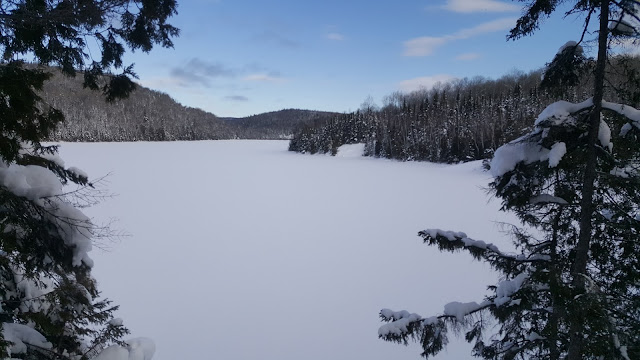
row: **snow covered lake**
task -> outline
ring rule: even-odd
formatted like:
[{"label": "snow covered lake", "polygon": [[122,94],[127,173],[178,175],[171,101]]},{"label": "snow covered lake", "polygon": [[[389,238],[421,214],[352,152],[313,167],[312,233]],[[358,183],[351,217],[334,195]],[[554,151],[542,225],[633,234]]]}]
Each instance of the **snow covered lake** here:
[{"label": "snow covered lake", "polygon": [[[91,254],[96,263],[94,274],[104,295],[120,305],[119,313],[134,336],[147,336],[156,342],[155,360],[196,359],[246,360],[254,359],[289,360],[419,359],[419,345],[406,347],[377,339],[379,309],[408,310],[426,316],[441,314],[444,304],[453,301],[481,301],[487,286],[496,280],[484,264],[473,261],[468,254],[440,253],[436,248],[423,245],[416,232],[433,227],[466,232],[470,237],[502,245],[507,242],[495,221],[515,221],[498,212],[499,204],[489,198],[484,189],[490,179],[478,162],[451,166],[423,163],[406,163],[354,156],[353,148],[336,157],[289,153],[286,141],[205,141],[201,142],[134,143],[63,143],[60,150],[67,165],[84,169],[92,179],[109,174],[105,188],[117,196],[85,211],[98,222],[119,219],[113,227],[131,235],[114,242],[101,241]],[[470,345],[458,340],[436,359],[470,359]]]}]

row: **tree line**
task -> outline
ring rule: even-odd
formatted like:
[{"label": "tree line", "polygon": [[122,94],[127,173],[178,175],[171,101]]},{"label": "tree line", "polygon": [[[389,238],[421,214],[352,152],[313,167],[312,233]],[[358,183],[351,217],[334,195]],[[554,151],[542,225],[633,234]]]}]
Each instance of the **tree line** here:
[{"label": "tree line", "polygon": [[[515,72],[494,80],[481,77],[461,79],[439,84],[430,89],[424,89],[407,93],[395,92],[385,97],[381,108],[366,103],[356,112],[336,115],[298,128],[290,143],[289,150],[306,153],[336,153],[339,145],[355,143],[365,143],[365,155],[402,160],[413,160],[452,163],[490,158],[498,147],[529,132],[537,115],[548,105],[560,97],[568,101],[581,101],[588,97],[592,86],[592,80],[586,75],[582,76],[576,84],[546,84],[542,82],[543,69],[527,73]],[[636,106],[639,101],[629,74],[636,74],[640,65],[640,58],[620,55],[609,63],[610,85],[607,98]]]},{"label": "tree line", "polygon": [[292,109],[283,109],[283,110],[268,112],[249,116],[242,118],[221,118],[227,125],[232,126],[239,130],[240,134],[239,138],[256,139],[290,139],[295,129],[305,124],[311,124],[339,114],[330,112],[308,110]]}]

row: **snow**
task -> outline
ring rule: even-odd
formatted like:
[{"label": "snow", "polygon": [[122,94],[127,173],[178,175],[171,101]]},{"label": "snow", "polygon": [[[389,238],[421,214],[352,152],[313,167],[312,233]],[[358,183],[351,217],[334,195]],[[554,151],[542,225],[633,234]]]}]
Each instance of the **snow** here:
[{"label": "snow", "polygon": [[566,153],[566,144],[563,142],[559,142],[552,145],[552,146],[548,154],[549,166],[551,168],[556,167],[559,163],[562,158]]},{"label": "snow", "polygon": [[619,136],[624,137],[628,134],[628,132],[632,130],[633,127],[632,126],[630,123],[626,123],[628,124],[624,124],[621,128]]},{"label": "snow", "polygon": [[462,303],[458,302],[450,302],[444,306],[444,315],[456,317],[457,321],[463,321],[465,316],[482,308],[488,305],[488,303],[484,301],[481,305],[475,302]]},{"label": "snow", "polygon": [[566,48],[570,47],[574,47],[578,44],[577,43],[576,41],[567,41],[564,45],[560,47],[557,53],[559,54],[563,52]]},{"label": "snow", "polygon": [[544,109],[539,115],[534,124],[536,126],[540,125],[541,122],[548,121],[555,125],[559,125],[568,120],[571,121],[571,114],[593,106],[593,99],[591,98],[577,104],[565,101],[559,101],[551,104]]},{"label": "snow", "polygon": [[152,339],[141,337],[132,339],[126,341],[128,345],[129,353],[129,360],[151,360],[156,350],[155,344]]},{"label": "snow", "polygon": [[512,142],[499,147],[496,151],[493,158],[490,163],[490,172],[492,176],[497,177],[501,176],[510,171],[514,170],[517,164],[521,162],[528,164],[539,161],[549,161],[549,167],[553,167],[557,166],[562,157],[566,154],[566,145],[561,142],[554,144],[551,149],[547,149],[535,143],[525,142]]},{"label": "snow", "polygon": [[24,277],[22,272],[15,269],[13,269],[15,281],[17,285],[17,289],[22,293],[25,300],[20,305],[20,311],[27,312],[31,311],[36,312],[47,310],[51,303],[45,299],[44,295],[52,291],[54,286],[53,280],[49,278],[40,278],[39,281],[42,282],[42,286],[38,285],[34,280]]},{"label": "snow", "polygon": [[564,45],[560,47],[557,53],[557,54],[561,54],[566,48],[571,47],[576,47],[577,45],[577,50],[580,54],[581,53],[583,52],[583,48],[575,41],[569,41],[564,44]]},{"label": "snow", "polygon": [[125,348],[118,345],[113,345],[106,348],[97,356],[92,360],[129,360],[129,349]]},{"label": "snow", "polygon": [[420,315],[414,313],[410,314],[410,313],[406,311],[394,312],[388,309],[383,309],[381,312],[383,316],[394,319],[394,321],[388,323],[381,326],[378,331],[378,336],[385,336],[390,334],[401,335],[407,331],[407,327],[410,323],[421,319]]},{"label": "snow", "polygon": [[539,204],[556,203],[562,205],[567,205],[568,203],[566,200],[560,197],[555,196],[548,194],[542,194],[531,198],[529,202],[532,204]]},{"label": "snow", "polygon": [[[492,301],[486,300],[479,304],[476,302],[469,302],[463,303],[455,301],[445,304],[443,312],[443,316],[455,317],[457,321],[462,322],[466,316],[486,307],[494,305],[498,307],[508,303],[511,305],[519,305],[522,299],[513,299],[512,297],[523,285],[528,278],[528,273],[521,273],[512,279],[499,282],[496,287],[496,298]],[[379,327],[379,335],[395,334],[400,335],[407,330],[407,325],[411,322],[422,319],[418,314],[410,314],[406,311],[399,311],[395,312],[388,309],[382,309],[381,314],[386,317],[395,319],[396,320]],[[434,323],[437,319],[437,315],[422,321],[426,323]]]},{"label": "snow", "polygon": [[513,300],[511,297],[515,293],[520,289],[528,277],[528,273],[521,273],[514,278],[510,280],[505,280],[498,283],[496,290],[496,297],[494,300],[494,304],[497,306],[501,306],[504,304]]},{"label": "snow", "polygon": [[438,236],[442,236],[446,238],[450,241],[454,241],[458,240],[462,241],[465,247],[476,247],[484,250],[488,249],[492,251],[497,253],[502,254],[496,246],[490,243],[488,244],[481,240],[475,240],[467,237],[466,233],[462,232],[451,231],[447,231],[439,229],[427,229],[422,231],[435,239]]},{"label": "snow", "polygon": [[336,156],[339,157],[358,157],[362,156],[364,152],[365,144],[361,143],[357,143],[359,144],[347,144],[343,145],[338,148]]},{"label": "snow", "polygon": [[42,153],[44,154],[39,154],[39,156],[50,161],[51,161],[59,166],[63,167],[65,166],[65,162],[64,161],[59,155],[60,154],[56,154]]},{"label": "snow", "polygon": [[109,323],[110,325],[115,326],[122,326],[123,324],[123,319],[119,318],[115,318],[109,321]]},{"label": "snow", "polygon": [[[522,163],[529,164],[540,161],[548,161],[550,168],[556,167],[566,153],[566,144],[562,142],[558,142],[554,144],[548,149],[536,143],[530,142],[523,138],[519,138],[498,148],[495,153],[490,165],[490,171],[493,177],[497,177],[501,176],[510,171],[514,170],[518,163]],[[536,131],[546,137],[548,126],[558,126],[564,124],[570,124],[576,121],[572,114],[593,106],[593,100],[590,98],[580,103],[572,103],[564,101],[559,101],[549,105],[543,110],[535,121]],[[610,130],[606,123],[601,122],[599,130],[599,138],[602,145],[610,149],[612,148]]]},{"label": "snow", "polygon": [[450,241],[455,241],[459,238],[465,238],[468,236],[463,232],[447,231],[439,229],[427,229],[423,231],[427,233],[433,238],[435,238],[438,236],[442,236],[446,238]]},{"label": "snow", "polygon": [[[202,358],[203,354],[222,359],[350,359],[354,358],[416,360],[422,349],[416,344],[406,347],[377,339],[377,332],[382,323],[378,315],[381,308],[404,309],[428,315],[441,313],[445,303],[458,299],[477,300],[488,294],[486,287],[499,278],[484,264],[465,254],[440,253],[436,247],[424,245],[417,232],[429,226],[465,230],[471,237],[489,240],[507,250],[512,242],[501,233],[497,223],[518,221],[499,212],[499,202],[489,198],[483,189],[491,179],[478,162],[452,165],[392,161],[362,157],[331,157],[288,153],[286,141],[203,141],[156,143],[62,143],[60,152],[67,163],[75,164],[97,178],[108,173],[108,191],[119,195],[85,211],[87,215],[99,223],[116,216],[115,228],[131,235],[114,242],[102,240],[90,254],[95,261],[93,272],[102,293],[120,307],[117,314],[134,335],[152,338],[157,347],[153,360]],[[435,360],[470,359],[471,345],[453,336],[448,347]]]},{"label": "snow", "polygon": [[128,347],[124,347],[117,345],[113,345],[106,348],[96,357],[92,360],[151,360],[155,352],[155,344],[151,339],[145,338],[134,338],[126,341]]},{"label": "snow", "polygon": [[543,340],[547,339],[546,338],[537,333],[533,331],[527,336],[527,340],[532,341]]},{"label": "snow", "polygon": [[[74,246],[73,265],[78,266],[83,263],[90,267],[94,264],[88,253],[92,249],[90,229],[91,225],[90,219],[79,210],[59,198],[63,191],[63,185],[55,174],[44,167],[31,165],[25,166],[14,164],[9,165],[0,160],[0,184],[17,196],[31,200],[46,209],[48,214],[59,224],[65,235],[64,240],[66,244]],[[58,156],[50,156],[51,159],[58,159]]]},{"label": "snow", "polygon": [[52,349],[52,344],[48,342],[44,336],[32,328],[22,324],[12,323],[2,323],[3,338],[12,343],[8,348],[9,355],[24,353],[27,351],[27,344],[32,345],[46,349]]},{"label": "snow", "polygon": [[630,166],[624,168],[614,167],[610,172],[611,175],[623,178],[637,177],[638,175],[638,169]]},{"label": "snow", "polygon": [[626,124],[622,127],[620,135],[625,136],[631,129],[633,125],[636,129],[640,129],[640,110],[639,110],[627,105],[620,104],[603,101],[602,104],[603,108],[611,110],[616,112],[630,120],[630,123]]},{"label": "snow", "polygon": [[490,248],[488,249],[493,249],[493,248],[492,244],[488,244],[485,242],[481,240],[474,240],[467,237],[466,237],[461,239],[461,240],[465,245],[467,247],[476,247],[481,249],[485,249]]},{"label": "snow", "polygon": [[73,173],[79,177],[83,178],[87,178],[89,177],[87,173],[80,169],[76,167],[69,167],[68,170],[69,171]]},{"label": "snow", "polygon": [[38,166],[31,165],[27,166],[12,164],[8,166],[4,163],[0,163],[0,183],[10,191],[18,196],[24,197],[30,200],[35,200],[60,194],[62,189],[62,185],[57,177],[48,169]]},{"label": "snow", "polygon": [[[496,150],[494,157],[491,161],[490,166],[492,176],[499,177],[510,171],[514,170],[518,163],[529,164],[540,161],[548,161],[550,168],[556,167],[566,153],[566,143],[558,142],[552,145],[551,149],[547,149],[536,143],[528,142],[521,138],[502,146]],[[591,98],[577,104],[564,101],[555,102],[544,109],[535,121],[536,130],[545,137],[547,133],[548,126],[558,126],[564,124],[569,124],[577,120],[571,115],[594,105]],[[615,111],[631,120],[621,128],[620,135],[624,136],[634,127],[640,130],[640,110],[624,105],[602,101],[603,108]],[[605,149],[612,151],[613,147],[611,140],[611,130],[607,123],[601,119],[598,131],[598,140]]]},{"label": "snow", "polygon": [[605,121],[601,120],[600,122],[598,136],[599,141],[602,146],[610,151],[612,151],[613,145],[611,141],[611,130],[608,125]]}]

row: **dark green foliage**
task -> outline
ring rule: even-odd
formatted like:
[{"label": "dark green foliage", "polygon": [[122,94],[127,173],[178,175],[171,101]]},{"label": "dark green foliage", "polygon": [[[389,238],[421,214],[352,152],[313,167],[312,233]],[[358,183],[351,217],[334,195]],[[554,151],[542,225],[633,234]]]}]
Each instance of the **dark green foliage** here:
[{"label": "dark green foliage", "polygon": [[18,160],[18,153],[21,148],[20,143],[22,141],[37,143],[43,138],[43,134],[49,134],[63,119],[62,115],[56,109],[40,110],[37,106],[41,98],[35,92],[42,89],[44,83],[51,75],[39,69],[26,69],[22,61],[12,61],[4,65],[0,65],[0,116],[3,120],[0,124],[0,156],[7,161],[12,162]]},{"label": "dark green foliage", "polygon": [[585,77],[590,68],[593,64],[593,61],[585,57],[584,52],[581,46],[577,44],[567,44],[562,50],[557,53],[552,62],[548,64],[541,84],[541,88],[550,90],[555,96],[560,97],[572,87],[578,86]]},{"label": "dark green foliage", "polygon": [[[530,1],[525,9],[524,14],[518,20],[515,28],[511,30],[508,39],[516,39],[533,34],[540,26],[540,22],[551,15],[559,4],[564,1],[559,0],[536,0]],[[523,2],[528,0],[519,0]]]},{"label": "dark green foliage", "polygon": [[[558,96],[570,101],[580,101],[592,84],[588,71],[592,63],[577,48],[566,49],[553,60],[542,81],[540,71],[523,74],[507,75],[495,81],[481,78],[465,79],[444,84],[429,91],[419,91],[407,94],[395,93],[388,97],[385,106],[380,109],[331,116],[327,119],[301,127],[295,132],[289,150],[307,153],[329,153],[343,144],[366,143],[365,155],[403,160],[415,160],[451,163],[489,158],[498,147],[523,135],[531,129],[531,120]],[[640,57],[621,56],[612,59],[609,68],[611,85],[626,90],[628,95],[615,91],[607,91],[607,98],[613,101],[624,101],[634,95],[640,99],[639,87],[630,82],[631,78],[622,76],[626,69],[640,69]]]},{"label": "dark green foliage", "polygon": [[[575,1],[571,12],[586,11],[585,33],[592,15],[599,14],[598,53],[588,84],[592,87],[593,98],[579,104],[557,103],[544,110],[529,133],[497,149],[489,167],[494,178],[490,190],[502,203],[502,210],[513,212],[532,235],[517,227],[512,232],[518,254],[504,254],[492,245],[470,239],[464,234],[431,229],[420,233],[425,241],[445,251],[467,251],[475,258],[490,264],[505,280],[490,289],[482,304],[466,303],[453,319],[451,309],[436,317],[425,318],[412,314],[410,327],[406,327],[402,319],[383,317],[389,324],[383,326],[379,334],[384,340],[420,335],[436,321],[448,320],[455,326],[465,328],[465,340],[474,343],[474,355],[487,359],[640,359],[640,244],[637,240],[640,226],[640,111],[627,106],[604,102],[603,97],[612,94],[625,99],[633,99],[638,89],[626,84],[625,73],[629,68],[626,56],[611,59],[607,55],[611,14],[630,12],[635,18],[637,11],[636,2],[594,1]],[[567,47],[550,64],[546,83],[552,90],[575,86],[588,63],[576,49]],[[529,1],[529,6],[509,37],[514,38],[530,34],[537,29],[542,18],[550,15],[562,1]],[[494,330],[484,325],[483,317],[487,311],[497,324]],[[630,78],[635,79],[635,70],[631,66]],[[427,346],[423,355],[432,355]],[[605,83],[613,85],[613,89],[605,89]],[[435,341],[439,334],[432,334]]]},{"label": "dark green foliage", "polygon": [[319,111],[295,109],[284,109],[277,111],[269,112],[250,116],[243,118],[221,118],[226,124],[236,131],[236,136],[240,138],[259,139],[279,139],[290,138],[293,132],[305,126],[322,122],[330,117],[338,115],[337,113]]},{"label": "dark green foliage", "polygon": [[[423,345],[423,356],[435,355],[432,342],[442,342],[442,332],[430,333],[433,324],[464,329],[465,339],[474,344],[474,355],[486,359],[557,359],[567,355],[570,343],[569,328],[571,318],[580,317],[584,322],[584,334],[588,340],[581,352],[584,359],[623,359],[620,344],[626,347],[626,353],[632,360],[640,355],[640,290],[637,285],[640,274],[640,245],[635,239],[640,231],[640,183],[638,142],[640,131],[636,125],[623,136],[619,130],[629,120],[608,110],[605,119],[612,127],[614,150],[601,146],[598,158],[598,178],[594,202],[598,208],[592,219],[594,231],[590,253],[589,270],[584,276],[588,284],[586,292],[581,292],[573,286],[571,272],[579,230],[578,221],[582,188],[581,179],[588,141],[584,136],[592,107],[587,107],[572,114],[570,119],[561,122],[554,118],[541,121],[536,129],[516,142],[506,145],[496,156],[533,145],[533,152],[551,148],[557,143],[566,143],[567,152],[557,166],[550,166],[548,161],[518,162],[514,169],[497,175],[491,187],[497,198],[501,199],[504,210],[514,212],[523,223],[542,235],[534,237],[515,227],[513,231],[514,242],[519,250],[517,254],[502,253],[496,246],[468,238],[466,234],[437,230],[426,230],[419,233],[426,243],[448,252],[465,251],[475,259],[488,263],[507,280],[521,285],[504,297],[505,283],[489,287],[490,293],[477,308],[459,319],[446,314],[431,318],[415,317],[402,333],[383,333],[382,339],[401,343],[411,339]],[[498,333],[494,334],[493,319],[499,321]],[[400,319],[383,316],[383,320],[392,323]],[[628,173],[621,173],[619,169],[627,169]]]},{"label": "dark green foliage", "polygon": [[357,112],[353,114],[326,115],[324,118],[319,118],[314,122],[309,124],[305,124],[298,128],[290,142],[289,147],[290,151],[313,154],[318,153],[327,153],[335,155],[338,147],[344,144],[350,144],[364,142],[367,137],[367,118],[373,114],[371,112],[365,113]]},{"label": "dark green foliage", "polygon": [[[91,276],[92,261],[86,255],[93,237],[99,229],[75,207],[80,203],[91,202],[91,184],[86,176],[76,170],[65,168],[57,157],[56,146],[44,146],[40,143],[49,138],[64,120],[64,115],[41,96],[45,83],[51,79],[53,66],[66,76],[73,76],[79,71],[84,73],[84,86],[101,91],[109,102],[128,96],[135,87],[133,69],[122,64],[125,47],[149,51],[155,43],[171,47],[171,38],[179,32],[165,21],[176,12],[176,2],[171,0],[23,0],[0,2],[0,175],[0,260],[0,324],[24,330],[30,328],[43,335],[48,344],[25,340],[27,352],[11,352],[8,341],[0,338],[0,357],[39,359],[87,359],[95,356],[107,345],[120,342],[120,338],[129,331],[117,322],[111,322],[115,308],[108,300],[100,299],[95,280]],[[89,57],[87,40],[98,40],[100,59]],[[61,193],[61,184],[75,184],[79,190]],[[25,58],[36,64],[26,64]]]}]

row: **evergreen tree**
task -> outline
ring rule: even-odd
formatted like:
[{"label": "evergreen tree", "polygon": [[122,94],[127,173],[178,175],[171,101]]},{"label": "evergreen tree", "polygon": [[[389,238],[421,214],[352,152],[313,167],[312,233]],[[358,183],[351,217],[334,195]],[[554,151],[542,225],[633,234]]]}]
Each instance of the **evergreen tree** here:
[{"label": "evergreen tree", "polygon": [[[86,359],[94,357],[109,344],[123,344],[120,339],[127,331],[118,319],[112,319],[115,308],[106,300],[100,300],[95,280],[91,276],[92,260],[88,255],[93,238],[98,230],[80,210],[92,185],[81,170],[66,167],[56,153],[58,148],[41,144],[64,119],[60,112],[42,100],[38,94],[49,77],[48,66],[57,66],[64,75],[72,76],[81,71],[86,87],[101,91],[109,102],[127,96],[134,88],[132,67],[123,65],[122,58],[126,48],[150,51],[155,44],[171,47],[171,38],[179,32],[165,21],[176,12],[176,0],[21,0],[0,2],[0,133],[0,321],[2,325],[0,341],[0,357],[34,359]],[[89,40],[97,42],[100,58],[94,59],[89,54]],[[77,184],[78,190],[66,193],[62,190],[64,185]],[[27,64],[25,59],[36,63]]]},{"label": "evergreen tree", "polygon": [[[592,15],[599,14],[598,53],[593,73],[593,97],[580,103],[558,102],[547,107],[536,119],[534,128],[530,133],[499,148],[489,166],[494,179],[490,188],[502,202],[502,209],[514,212],[525,226],[541,235],[537,237],[515,227],[513,234],[519,254],[506,254],[491,244],[469,238],[466,234],[432,229],[420,233],[426,242],[446,251],[468,251],[473,257],[487,262],[505,277],[481,303],[451,303],[445,306],[443,314],[428,318],[406,312],[381,311],[381,318],[389,323],[380,328],[379,335],[385,340],[406,343],[410,337],[421,343],[425,357],[438,353],[447,344],[447,329],[464,327],[466,340],[474,343],[474,355],[488,359],[640,359],[640,245],[637,241],[640,223],[640,111],[628,106],[603,101],[608,44],[611,36],[635,36],[637,30],[630,31],[630,24],[637,20],[637,1],[577,1],[572,11],[587,11],[587,27]],[[562,1],[531,1],[509,37],[514,38],[530,34],[538,28],[541,18],[549,16]],[[578,42],[563,47],[551,64],[547,76],[567,75],[556,67],[580,71],[582,50]],[[563,86],[574,79],[566,77],[562,79],[549,79],[548,83]],[[495,318],[500,326],[497,332],[492,331],[493,324],[488,318]],[[624,32],[617,31],[621,22],[625,24]]]}]

